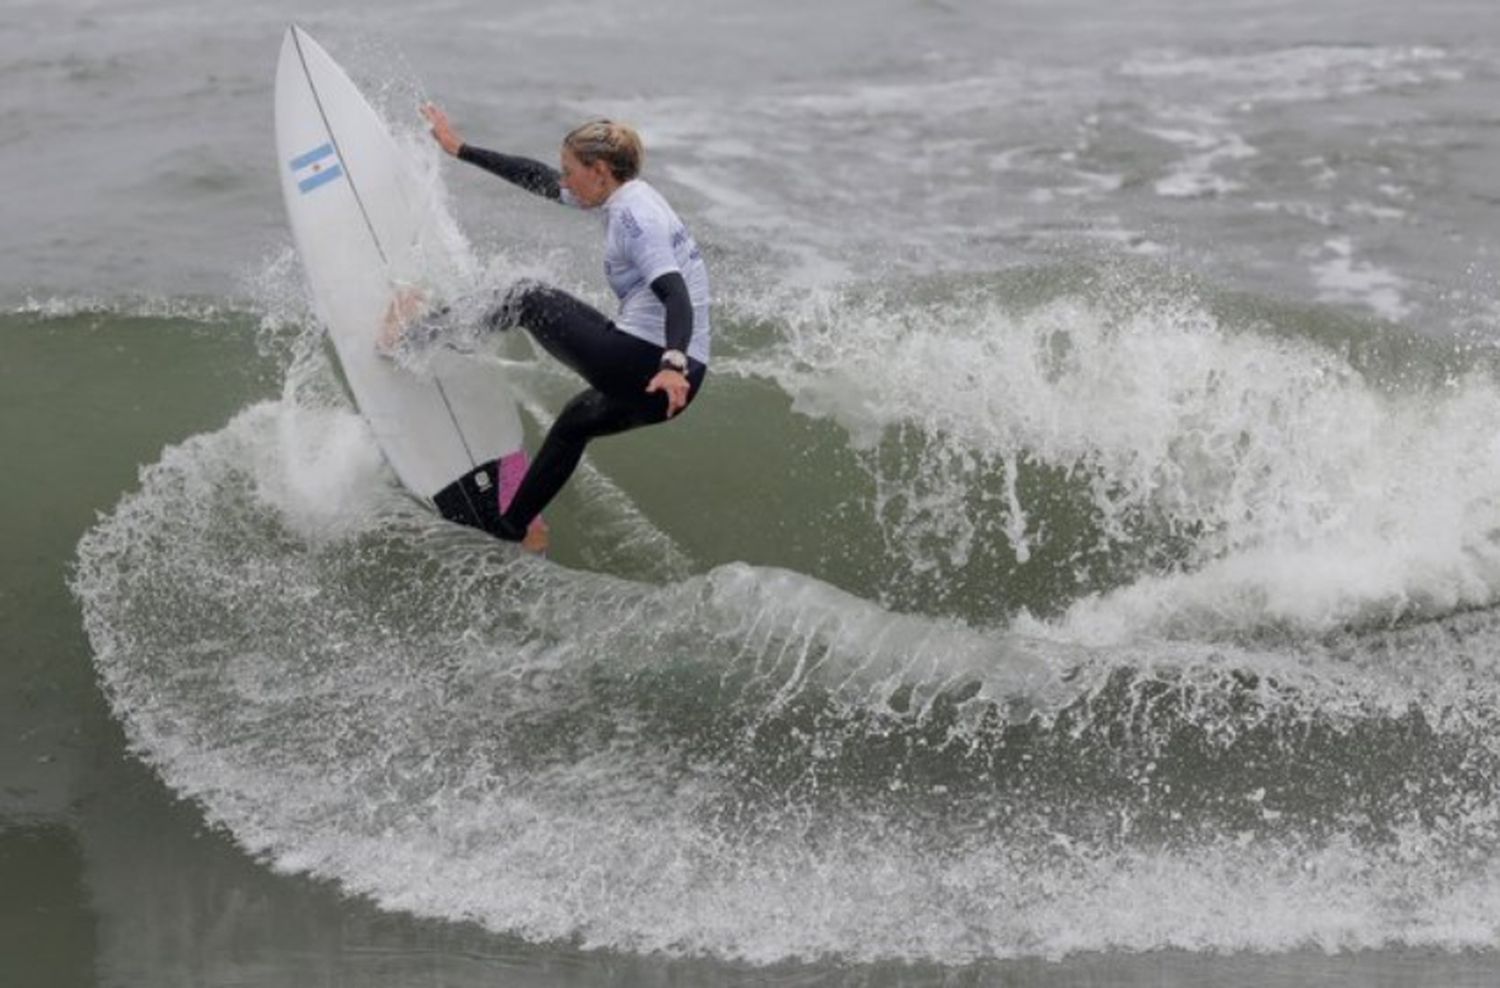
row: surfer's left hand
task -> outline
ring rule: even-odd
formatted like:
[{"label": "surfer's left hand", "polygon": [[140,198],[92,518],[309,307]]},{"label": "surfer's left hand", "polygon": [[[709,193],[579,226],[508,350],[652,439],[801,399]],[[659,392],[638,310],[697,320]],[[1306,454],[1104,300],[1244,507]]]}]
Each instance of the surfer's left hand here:
[{"label": "surfer's left hand", "polygon": [[645,390],[649,394],[665,391],[668,402],[666,417],[670,418],[685,407],[690,389],[690,384],[682,373],[669,369],[663,369],[652,378]]}]

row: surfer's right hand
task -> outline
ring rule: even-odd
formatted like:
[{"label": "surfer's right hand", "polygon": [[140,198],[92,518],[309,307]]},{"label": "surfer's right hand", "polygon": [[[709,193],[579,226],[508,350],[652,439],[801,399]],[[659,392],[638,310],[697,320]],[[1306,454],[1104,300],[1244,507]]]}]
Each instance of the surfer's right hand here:
[{"label": "surfer's right hand", "polygon": [[447,154],[457,156],[464,143],[452,126],[447,114],[433,103],[425,103],[420,108],[421,113],[431,126],[431,134]]}]

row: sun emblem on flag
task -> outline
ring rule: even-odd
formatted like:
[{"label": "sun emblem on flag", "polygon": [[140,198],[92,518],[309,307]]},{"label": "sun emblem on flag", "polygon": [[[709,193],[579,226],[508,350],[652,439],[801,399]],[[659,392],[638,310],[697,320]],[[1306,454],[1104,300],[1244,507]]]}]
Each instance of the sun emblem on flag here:
[{"label": "sun emblem on flag", "polygon": [[336,150],[330,141],[292,159],[289,164],[300,192],[305,194],[336,180],[344,174]]}]

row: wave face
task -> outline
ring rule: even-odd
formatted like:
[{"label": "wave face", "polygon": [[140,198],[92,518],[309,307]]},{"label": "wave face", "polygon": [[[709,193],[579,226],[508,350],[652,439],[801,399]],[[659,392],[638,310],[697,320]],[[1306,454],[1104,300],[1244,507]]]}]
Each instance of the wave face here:
[{"label": "wave face", "polygon": [[[0,1],[0,453],[0,727],[0,873],[12,847],[53,897],[37,928],[70,953],[65,975],[6,979],[58,984],[82,965],[108,983],[177,984],[478,981],[543,968],[536,981],[1078,981],[1178,983],[1310,982],[1305,951],[1395,950],[1315,961],[1332,981],[1404,962],[1430,983],[1497,983],[1496,698],[1500,541],[1500,369],[1496,366],[1500,61],[1493,1],[1234,2],[1234,32],[1196,0],[973,3],[854,0],[484,2],[419,3]],[[433,99],[477,145],[556,162],[560,135],[596,116],[632,122],[648,149],[644,174],[687,220],[711,270],[715,335],[708,390],[679,423],[597,443],[549,514],[554,550],[545,562],[437,521],[403,496],[328,361],[282,209],[271,129],[274,54],[290,21],[304,22],[390,123],[438,226],[421,250],[424,287],[455,310],[521,275],[542,278],[608,310],[598,224],[443,156],[416,107]],[[474,343],[523,397],[531,446],[579,383],[514,335]],[[314,882],[270,880],[215,841],[194,841],[199,812],[267,866]],[[188,808],[146,785],[98,709],[96,677],[132,750]],[[365,902],[437,922],[371,922]],[[56,589],[68,562],[77,610]]]},{"label": "wave face", "polygon": [[[675,436],[596,456],[554,513],[554,528],[581,534],[548,562],[437,521],[402,497],[296,311],[268,317],[260,332],[284,393],[168,450],[80,543],[73,582],[105,690],[137,753],[235,839],[278,869],[321,876],[394,910],[464,921],[535,941],[771,963],[809,957],[942,963],[1116,949],[1277,950],[1488,946],[1500,897],[1496,735],[1500,392],[1487,354],[1382,332],[1330,312],[1223,294],[1140,268],[1061,266],[743,301],[726,314],[713,394]],[[645,495],[670,450],[698,482],[691,495]],[[525,375],[538,417],[565,382],[540,366]]]}]

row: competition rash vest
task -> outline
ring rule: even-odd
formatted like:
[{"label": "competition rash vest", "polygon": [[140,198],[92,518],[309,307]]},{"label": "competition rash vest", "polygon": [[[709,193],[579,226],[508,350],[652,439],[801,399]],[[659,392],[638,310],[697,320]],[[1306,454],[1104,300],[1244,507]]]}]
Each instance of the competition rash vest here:
[{"label": "competition rash vest", "polygon": [[[666,309],[649,287],[655,279],[674,270],[680,273],[687,287],[693,315],[692,335],[685,353],[691,358],[707,366],[710,350],[710,297],[707,271],[700,251],[689,231],[664,198],[644,180],[637,178],[622,184],[601,207],[606,233],[605,274],[621,305],[614,324],[622,331],[666,349]],[[491,172],[532,193],[578,207],[575,197],[560,186],[558,171],[535,159],[505,154],[464,143],[456,156]]]},{"label": "competition rash vest", "polygon": [[[707,366],[710,354],[709,281],[703,257],[690,232],[662,196],[644,180],[636,178],[620,186],[601,207],[606,233],[604,264],[605,275],[620,304],[615,324],[620,330],[661,347],[666,347],[665,329],[666,309],[650,288],[651,283],[664,274],[679,272],[687,285],[693,311],[693,331],[686,355]],[[567,201],[572,198],[564,191],[562,198]]]}]

